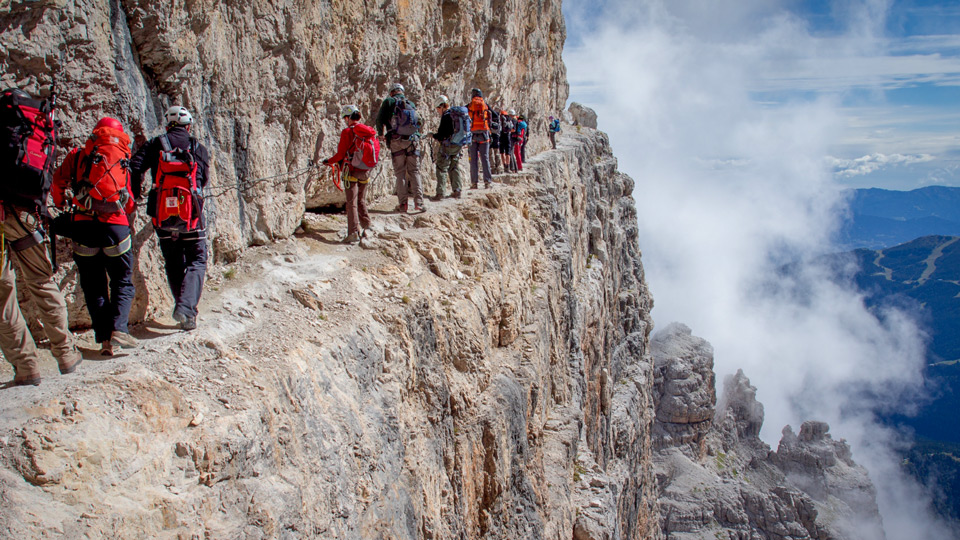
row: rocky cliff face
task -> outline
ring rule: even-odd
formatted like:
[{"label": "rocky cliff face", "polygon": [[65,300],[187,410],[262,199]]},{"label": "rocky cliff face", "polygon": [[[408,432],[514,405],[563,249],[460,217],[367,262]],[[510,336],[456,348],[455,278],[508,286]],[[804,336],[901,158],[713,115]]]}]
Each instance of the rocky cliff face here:
[{"label": "rocky cliff face", "polygon": [[144,347],[123,359],[85,363],[78,378],[49,376],[40,387],[5,391],[0,426],[0,489],[9,503],[0,513],[0,529],[19,536],[370,538],[650,538],[659,535],[651,454],[652,372],[648,349],[650,299],[640,263],[631,180],[617,172],[604,135],[587,131],[562,138],[561,149],[536,156],[525,174],[499,177],[507,184],[435,205],[425,215],[405,216],[375,212],[375,238],[360,248],[330,247],[331,232],[342,226],[343,216],[308,216],[298,237],[245,253],[225,278],[213,279],[199,330],[184,335],[156,323],[144,328]]},{"label": "rocky cliff face", "polygon": [[[241,248],[288,237],[298,226],[305,207],[342,203],[342,195],[315,170],[304,171],[310,158],[332,156],[343,125],[338,113],[342,104],[357,103],[370,124],[391,82],[401,82],[427,119],[427,129],[437,128],[432,100],[444,93],[455,102],[466,102],[470,87],[482,87],[491,102],[528,114],[535,134],[531,149],[545,148],[546,117],[564,107],[568,90],[561,54],[565,31],[559,0],[429,1],[397,0],[373,4],[356,1],[232,1],[192,0],[183,4],[150,0],[13,0],[0,7],[0,63],[3,86],[17,86],[45,96],[55,79],[59,89],[64,149],[80,144],[102,114],[119,118],[138,142],[161,133],[160,116],[169,104],[185,105],[195,114],[194,134],[210,149],[213,163],[206,209],[215,258],[233,259]],[[164,286],[153,279],[159,269],[149,227],[142,218],[137,233],[141,291],[134,309],[134,320],[141,320],[169,302]],[[392,173],[384,166],[372,196],[392,192]],[[73,320],[85,321],[84,310],[74,307]],[[63,286],[73,291],[76,278],[66,277]],[[427,158],[422,170],[432,178]]]}]

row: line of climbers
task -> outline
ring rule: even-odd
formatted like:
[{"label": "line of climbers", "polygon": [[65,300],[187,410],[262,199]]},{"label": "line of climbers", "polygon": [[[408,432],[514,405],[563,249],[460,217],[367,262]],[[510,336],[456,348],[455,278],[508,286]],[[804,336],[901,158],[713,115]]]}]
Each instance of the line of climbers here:
[{"label": "line of climbers", "polygon": [[[7,180],[0,184],[0,303],[0,349],[14,368],[14,379],[5,386],[39,385],[38,351],[17,302],[16,273],[12,262],[16,260],[27,288],[40,311],[40,318],[62,375],[74,372],[82,359],[68,325],[66,302],[55,280],[55,242],[49,242],[50,253],[46,248],[44,225],[63,236],[71,238],[74,259],[96,339],[102,355],[113,355],[116,347],[135,347],[138,341],[128,333],[129,314],[135,294],[132,277],[134,262],[131,228],[137,200],[142,196],[143,175],[149,171],[152,180],[147,207],[164,258],[166,277],[176,303],[173,316],[182,330],[195,330],[198,305],[206,270],[207,254],[202,192],[208,181],[208,152],[189,132],[193,119],[187,108],[172,106],[165,112],[166,132],[142,145],[131,157],[130,139],[117,119],[105,117],[98,121],[84,145],[69,152],[59,167],[55,167],[58,122],[55,118],[55,96],[41,101],[16,88],[0,92],[0,162],[7,166]],[[48,207],[48,193],[54,206]]]},{"label": "line of climbers", "polygon": [[[132,228],[135,210],[143,192],[143,175],[149,172],[152,181],[146,204],[163,256],[167,281],[175,301],[173,316],[183,331],[194,330],[208,261],[202,195],[208,181],[208,150],[189,134],[194,119],[186,108],[174,105],[165,112],[165,133],[146,142],[131,156],[131,141],[120,121],[109,117],[100,118],[83,146],[71,150],[59,166],[55,167],[58,122],[55,117],[56,92],[48,99],[34,99],[18,88],[0,92],[0,162],[8,167],[8,180],[0,184],[0,349],[14,368],[14,379],[4,386],[39,385],[38,351],[18,305],[13,260],[17,261],[62,374],[73,373],[82,360],[69,326],[65,300],[54,278],[56,267],[54,240],[47,253],[44,226],[72,240],[73,256],[101,355],[112,356],[117,347],[137,347],[137,341],[128,331],[129,314],[135,296]],[[374,127],[363,125],[358,107],[350,104],[340,111],[345,124],[335,155],[322,162],[344,171],[348,231],[344,243],[357,243],[371,225],[364,194],[372,171],[379,159],[381,137],[391,154],[396,180],[397,212],[407,212],[410,197],[417,212],[425,211],[419,168],[421,119],[401,84],[395,83],[381,104]],[[486,105],[481,89],[473,88],[469,105],[451,107],[447,96],[440,96],[435,107],[440,117],[438,131],[429,135],[439,147],[434,156],[438,184],[432,201],[443,200],[449,175],[453,198],[460,198],[462,184],[458,168],[461,149],[469,147],[471,189],[478,189],[481,171],[486,189],[491,187],[493,171],[522,171],[529,128],[522,115]],[[553,148],[560,121],[551,116],[548,130]]]},{"label": "line of climbers", "polygon": [[[425,211],[424,195],[419,173],[420,146],[422,121],[413,102],[405,96],[403,84],[395,83],[390,86],[389,96],[382,101],[375,120],[376,129],[361,123],[361,115],[357,105],[346,105],[340,113],[347,126],[342,132],[335,155],[323,160],[324,165],[343,167],[348,228],[344,243],[356,243],[366,236],[370,221],[365,196],[370,170],[378,163],[382,139],[391,156],[396,181],[395,190],[398,200],[395,212],[408,212],[411,197],[416,213]],[[529,129],[524,117],[515,111],[487,106],[480,88],[472,88],[470,102],[465,106],[451,106],[448,97],[441,94],[436,101],[436,112],[441,115],[437,132],[428,134],[438,146],[437,152],[431,151],[436,169],[437,187],[432,202],[444,199],[448,176],[452,198],[461,198],[462,182],[459,171],[459,160],[462,149],[467,146],[470,166],[471,189],[478,189],[481,169],[485,188],[491,188],[494,172],[522,172]],[[548,131],[552,147],[556,148],[555,136],[560,130],[560,120],[550,116]]]}]

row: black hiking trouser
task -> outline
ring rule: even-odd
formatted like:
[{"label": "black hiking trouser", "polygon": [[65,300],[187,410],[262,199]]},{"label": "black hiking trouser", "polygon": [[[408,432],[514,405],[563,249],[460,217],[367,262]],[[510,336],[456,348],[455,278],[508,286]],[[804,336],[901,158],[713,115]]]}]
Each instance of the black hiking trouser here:
[{"label": "black hiking trouser", "polygon": [[197,306],[201,297],[206,268],[207,258],[206,239],[203,231],[191,233],[186,237],[180,237],[162,236],[158,230],[158,239],[165,262],[165,267],[168,283],[175,300],[174,313],[178,312],[189,318],[194,318],[198,315]]},{"label": "black hiking trouser", "polygon": [[88,311],[91,319],[96,341],[100,343],[110,340],[114,332],[128,332],[129,315],[135,295],[135,288],[132,281],[134,258],[131,243],[131,231],[129,226],[92,221],[74,221],[72,234],[74,258]]}]

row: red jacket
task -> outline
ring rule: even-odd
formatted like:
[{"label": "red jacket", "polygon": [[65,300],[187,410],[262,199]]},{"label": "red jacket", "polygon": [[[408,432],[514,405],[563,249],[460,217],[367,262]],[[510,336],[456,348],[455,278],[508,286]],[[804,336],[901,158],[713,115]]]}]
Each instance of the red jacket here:
[{"label": "red jacket", "polygon": [[[64,208],[70,201],[66,201],[65,191],[68,187],[72,189],[77,172],[77,164],[87,156],[89,152],[86,147],[72,149],[55,172],[51,187],[51,193],[55,207]],[[128,216],[135,210],[135,202],[132,196],[126,202],[123,213],[100,214],[95,216],[78,213],[74,213],[74,221],[91,221],[95,219],[105,223],[124,225],[130,225]],[[124,139],[129,140],[124,134]]]},{"label": "red jacket", "polygon": [[[357,150],[354,143],[358,135],[363,138],[373,137],[373,143],[379,150],[379,141],[376,137],[376,129],[361,123],[358,123],[351,127],[348,127],[342,130],[341,135],[336,154],[330,158],[325,162],[335,163],[346,160],[348,164],[353,152]],[[349,166],[350,172],[358,170],[353,167]]]}]

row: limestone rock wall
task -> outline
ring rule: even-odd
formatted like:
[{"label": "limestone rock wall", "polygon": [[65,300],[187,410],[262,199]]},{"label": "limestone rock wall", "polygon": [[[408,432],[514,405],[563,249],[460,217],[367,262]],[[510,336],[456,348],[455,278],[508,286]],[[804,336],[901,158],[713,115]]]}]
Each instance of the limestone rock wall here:
[{"label": "limestone rock wall", "polygon": [[631,180],[617,171],[605,136],[587,129],[561,138],[561,149],[535,156],[524,174],[501,177],[505,183],[417,216],[377,215],[377,234],[363,249],[333,250],[318,237],[338,216],[307,216],[303,234],[273,246],[250,248],[234,265],[239,283],[218,281],[196,332],[165,334],[161,327],[127,358],[85,364],[77,378],[49,376],[41,386],[6,391],[0,409],[0,489],[7,503],[0,510],[0,529],[14,536],[187,538],[604,539],[659,538],[651,452],[652,368],[648,347],[651,301],[640,262]]},{"label": "limestone rock wall", "polygon": [[[215,260],[231,260],[243,248],[290,236],[298,225],[305,207],[342,203],[342,197],[318,168],[304,172],[309,159],[332,156],[343,125],[338,113],[342,104],[357,103],[370,124],[391,82],[402,82],[426,119],[426,131],[435,130],[438,122],[432,103],[440,93],[465,103],[470,87],[480,86],[492,102],[527,113],[535,135],[530,150],[546,148],[546,117],[563,109],[569,91],[561,55],[565,31],[559,0],[460,0],[439,2],[400,0],[377,2],[314,0],[191,0],[184,3],[161,0],[15,0],[0,5],[0,71],[3,86],[17,86],[44,96],[55,80],[59,91],[63,150],[79,145],[102,114],[118,117],[138,142],[161,133],[161,114],[170,104],[183,104],[195,114],[194,134],[211,150],[212,174],[206,209]],[[142,253],[137,271],[144,286],[133,310],[135,322],[169,302],[153,255]],[[378,170],[371,197],[393,192],[392,170],[386,162]],[[157,253],[143,217],[138,220],[139,251]],[[421,161],[426,185],[434,185],[429,158]],[[76,309],[72,320],[84,322],[83,310]],[[65,277],[63,286],[71,287],[76,279]]]}]

